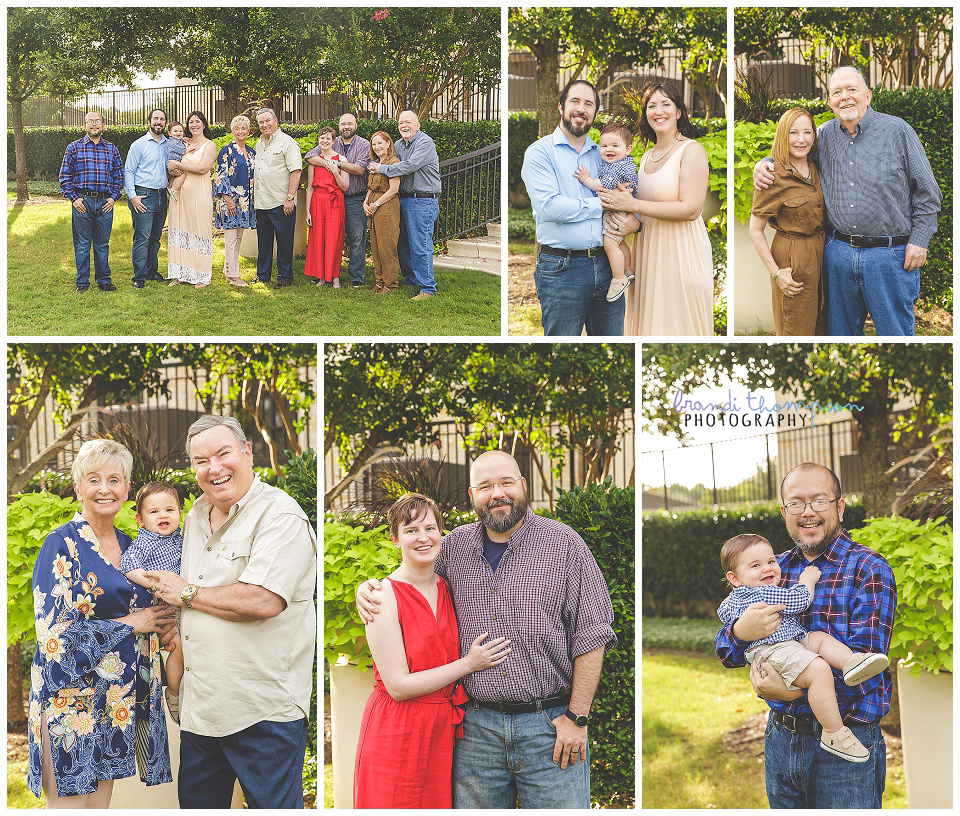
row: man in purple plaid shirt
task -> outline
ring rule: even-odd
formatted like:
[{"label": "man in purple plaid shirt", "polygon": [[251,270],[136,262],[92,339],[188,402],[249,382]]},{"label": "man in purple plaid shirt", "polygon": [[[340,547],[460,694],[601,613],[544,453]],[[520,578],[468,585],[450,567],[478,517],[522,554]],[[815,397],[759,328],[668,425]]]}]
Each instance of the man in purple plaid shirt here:
[{"label": "man in purple plaid shirt", "polygon": [[[512,639],[512,652],[503,664],[465,676],[462,685],[470,697],[463,722],[464,738],[455,742],[453,770],[454,808],[589,808],[588,716],[600,675],[604,652],[616,642],[610,598],[603,576],[583,539],[567,525],[533,514],[526,502],[526,484],[513,457],[502,451],[488,451],[477,458],[471,468],[470,496],[479,521],[459,527],[445,537],[434,568],[450,585],[458,622],[461,653],[482,633]],[[379,602],[369,588],[380,584],[371,580],[360,586],[357,600],[360,616],[369,622]]]},{"label": "man in purple plaid shirt", "polygon": [[[839,480],[831,470],[807,462],[790,471],[781,484],[782,513],[788,533],[798,546],[778,557],[784,586],[796,583],[805,566],[815,565],[822,573],[812,604],[798,617],[807,631],[825,631],[857,652],[888,653],[896,602],[896,588],[891,568],[880,555],[853,542],[841,527],[844,506]],[[856,686],[847,686],[838,672],[834,670],[837,699],[843,722],[871,752],[867,762],[853,764],[819,749],[820,727],[806,701],[804,690],[790,691],[779,675],[766,662],[753,663],[749,675],[755,690],[770,706],[764,742],[766,792],[771,808],[880,808],[885,778],[885,744],[878,724],[889,708],[891,681],[889,670]],[[750,643],[771,635],[779,626],[783,605],[756,603],[734,623],[721,629],[714,642],[718,658],[729,668],[745,666],[745,649]]]}]

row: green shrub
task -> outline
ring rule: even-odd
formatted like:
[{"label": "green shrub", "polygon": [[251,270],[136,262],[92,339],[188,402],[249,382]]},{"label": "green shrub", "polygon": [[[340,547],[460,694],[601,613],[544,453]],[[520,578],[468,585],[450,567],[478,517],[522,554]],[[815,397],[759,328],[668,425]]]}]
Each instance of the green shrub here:
[{"label": "green shrub", "polygon": [[295,499],[308,518],[311,526],[315,531],[317,526],[317,489],[318,489],[316,452],[309,448],[296,456],[292,456],[289,451],[285,451],[288,460],[281,474],[277,480],[276,486],[286,492]]},{"label": "green shrub", "polygon": [[[776,501],[692,511],[679,514],[662,511],[644,514],[642,522],[642,608],[644,614],[662,617],[710,617],[729,592],[718,563],[722,542],[741,533],[752,532],[767,538],[777,553],[782,553],[795,546],[787,534]],[[863,526],[864,512],[860,503],[846,503],[843,527],[850,530]]]},{"label": "green shrub", "polygon": [[642,644],[645,649],[669,649],[687,651],[710,655],[714,654],[713,640],[720,627],[719,618],[663,618],[643,617],[642,622]]},{"label": "green shrub", "polygon": [[636,627],[635,622],[635,493],[633,487],[617,488],[609,477],[602,485],[594,484],[559,492],[554,516],[580,534],[589,547],[602,571],[610,593],[614,615],[613,627],[618,639],[614,647],[607,652],[590,715],[591,797],[593,807],[631,808],[635,806],[634,772],[635,720],[634,716]]},{"label": "green shrub", "polygon": [[510,209],[508,217],[508,238],[512,240],[523,241],[533,243],[536,241],[536,226],[531,209]]}]

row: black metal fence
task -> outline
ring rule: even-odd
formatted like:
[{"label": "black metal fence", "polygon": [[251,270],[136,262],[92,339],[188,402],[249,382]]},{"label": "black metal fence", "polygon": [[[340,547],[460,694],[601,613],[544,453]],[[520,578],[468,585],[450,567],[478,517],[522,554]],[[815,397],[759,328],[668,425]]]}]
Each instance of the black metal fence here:
[{"label": "black metal fence", "polygon": [[442,191],[439,203],[439,215],[434,227],[434,241],[439,242],[465,234],[501,217],[501,142],[440,163],[441,187]]}]

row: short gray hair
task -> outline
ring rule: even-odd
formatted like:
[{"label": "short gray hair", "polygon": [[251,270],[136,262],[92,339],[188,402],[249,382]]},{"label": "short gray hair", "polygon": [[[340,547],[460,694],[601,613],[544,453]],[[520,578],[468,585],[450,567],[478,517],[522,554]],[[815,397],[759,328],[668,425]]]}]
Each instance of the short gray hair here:
[{"label": "short gray hair", "polygon": [[238,123],[244,123],[249,129],[251,125],[250,119],[246,116],[241,114],[233,117],[230,124],[230,130],[232,131],[233,127]]},{"label": "short gray hair", "polygon": [[829,88],[837,74],[842,71],[853,71],[861,81],[864,87],[869,89],[869,86],[865,77],[859,69],[851,65],[846,66],[841,66],[835,69],[828,77],[827,90],[829,95]]},{"label": "short gray hair", "polygon": [[264,107],[257,110],[256,114],[257,118],[261,115],[266,113],[270,114],[273,118],[278,120],[278,116],[276,112],[271,108]]},{"label": "short gray hair", "polygon": [[72,481],[77,485],[85,476],[98,470],[107,462],[113,458],[119,465],[125,480],[129,485],[131,477],[133,461],[133,456],[125,446],[111,439],[96,439],[87,441],[82,444],[73,461],[71,469]]},{"label": "short gray hair", "polygon": [[237,419],[231,416],[211,415],[200,416],[188,429],[185,446],[185,451],[188,458],[191,454],[190,449],[192,439],[199,434],[216,427],[225,426],[230,429],[240,444],[245,445],[248,441],[242,428]]}]

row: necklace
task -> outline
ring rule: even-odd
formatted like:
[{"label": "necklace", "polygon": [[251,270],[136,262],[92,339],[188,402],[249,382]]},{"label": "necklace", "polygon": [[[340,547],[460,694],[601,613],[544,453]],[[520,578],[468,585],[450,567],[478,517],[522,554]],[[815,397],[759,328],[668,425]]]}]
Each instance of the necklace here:
[{"label": "necklace", "polygon": [[801,170],[798,166],[791,161],[791,166],[795,172],[803,178],[808,181],[812,181],[812,176],[809,167],[808,163],[805,171]]},{"label": "necklace", "polygon": [[653,148],[650,153],[650,157],[651,161],[655,163],[660,161],[664,158],[674,149],[676,145],[680,140],[681,135],[678,131],[675,138],[676,139],[675,143],[670,146],[658,159],[653,156]]}]

